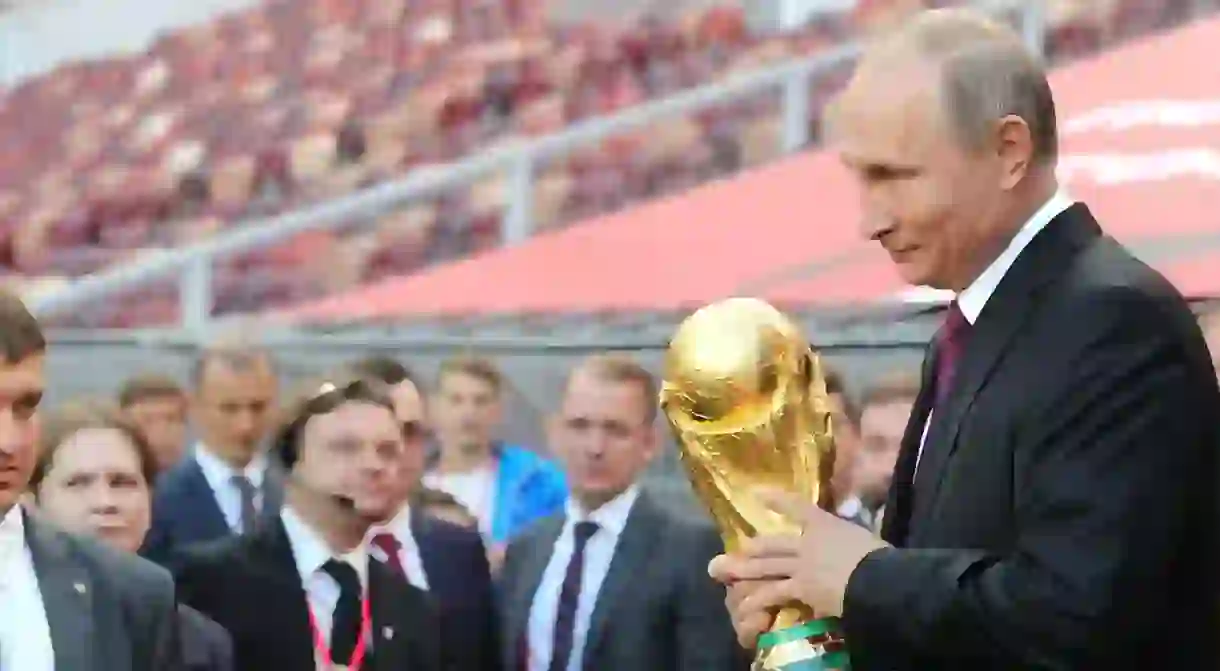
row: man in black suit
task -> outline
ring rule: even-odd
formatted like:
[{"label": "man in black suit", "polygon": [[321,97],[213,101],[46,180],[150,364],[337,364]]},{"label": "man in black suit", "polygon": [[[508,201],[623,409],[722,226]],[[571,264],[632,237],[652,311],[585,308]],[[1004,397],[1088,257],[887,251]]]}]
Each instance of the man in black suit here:
[{"label": "man in black suit", "polygon": [[178,567],[178,586],[181,599],[223,625],[233,636],[237,671],[330,668],[334,665],[377,671],[440,671],[447,668],[437,637],[437,622],[426,595],[379,562],[369,561],[364,540],[371,524],[389,507],[392,479],[402,457],[403,442],[387,389],[373,381],[344,379],[317,385],[294,406],[273,450],[288,469],[286,500],[279,516],[250,533],[186,552]]},{"label": "man in black suit", "polygon": [[428,450],[423,397],[410,372],[399,362],[389,357],[375,356],[357,361],[350,366],[355,374],[380,381],[389,388],[394,404],[395,415],[403,434],[404,448],[394,508],[386,512],[385,520],[370,531],[370,553],[420,589],[430,593],[439,612],[444,647],[449,651],[453,665],[449,671],[499,671],[500,665],[491,574],[484,544],[477,529],[458,526],[427,514],[416,498],[424,470]]},{"label": "man in black suit", "polygon": [[503,653],[505,668],[514,671],[726,671],[748,667],[733,637],[729,620],[720,602],[725,592],[706,576],[707,563],[723,546],[711,523],[670,510],[637,483],[657,449],[655,380],[643,367],[624,356],[595,356],[581,363],[569,377],[560,409],[550,427],[550,444],[564,467],[572,495],[566,514],[543,519],[509,544],[501,578]]},{"label": "man in black suit", "polygon": [[870,49],[831,116],[831,136],[862,186],[866,231],[888,251],[905,280],[958,293],[925,361],[922,388],[903,440],[883,523],[883,543],[825,513],[777,496],[771,502],[806,522],[803,538],[762,538],[738,555],[714,561],[713,574],[733,585],[728,601],[742,642],[751,643],[770,622],[765,610],[787,599],[802,600],[823,616],[841,615],[854,670],[1063,669],[1215,668],[1220,665],[1220,463],[1219,395],[1202,335],[1185,301],[1168,282],[1103,233],[1087,208],[1059,192],[1055,179],[1057,143],[1054,103],[1043,69],[1011,32],[967,11],[942,10],[922,14]]},{"label": "man in black suit", "polygon": [[18,502],[26,491],[36,459],[36,441],[39,431],[38,407],[45,389],[45,339],[38,323],[17,297],[0,291],[0,668],[27,671],[67,669],[74,671],[178,671],[181,662],[175,618],[174,588],[168,573],[143,559],[108,548],[90,539],[67,535],[24,509]]},{"label": "man in black suit", "polygon": [[262,518],[274,518],[283,499],[281,468],[265,453],[265,441],[275,409],[278,383],[274,363],[269,353],[255,347],[228,343],[202,351],[191,375],[192,391],[190,401],[192,424],[199,437],[188,456],[158,477],[153,502],[153,522],[141,554],[168,567],[178,551],[187,546],[251,531]]}]

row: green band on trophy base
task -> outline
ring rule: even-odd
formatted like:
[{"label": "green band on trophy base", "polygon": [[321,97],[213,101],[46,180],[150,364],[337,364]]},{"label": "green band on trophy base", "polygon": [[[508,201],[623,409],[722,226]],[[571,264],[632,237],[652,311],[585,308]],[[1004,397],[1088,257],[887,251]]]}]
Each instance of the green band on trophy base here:
[{"label": "green band on trophy base", "polygon": [[850,660],[846,651],[838,651],[825,654],[820,657],[793,662],[780,667],[780,671],[850,671]]},{"label": "green band on trophy base", "polygon": [[[825,618],[800,623],[790,627],[766,633],[759,638],[758,645],[759,659],[767,658],[767,662],[755,668],[763,668],[773,671],[850,671],[850,661],[847,651],[841,646],[840,621],[836,618]],[[794,659],[794,649],[779,650],[779,648],[799,644],[804,645],[814,644],[814,650],[822,650],[820,654],[809,655],[810,651],[805,653],[795,652],[799,659]],[[827,648],[823,648],[823,643],[828,643]]]},{"label": "green band on trophy base", "polygon": [[839,629],[840,622],[839,618],[824,618],[800,623],[794,626],[774,631],[767,632],[760,636],[757,645],[758,649],[766,649],[791,641],[818,638],[837,633]]}]

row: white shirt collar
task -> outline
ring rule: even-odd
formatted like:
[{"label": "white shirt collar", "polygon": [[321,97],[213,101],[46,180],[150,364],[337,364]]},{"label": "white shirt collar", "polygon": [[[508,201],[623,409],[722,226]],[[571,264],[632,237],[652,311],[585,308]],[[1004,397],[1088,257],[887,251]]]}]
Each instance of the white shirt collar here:
[{"label": "white shirt collar", "polygon": [[24,515],[21,504],[14,504],[0,520],[0,578],[7,574],[7,569],[24,552],[25,544]]},{"label": "white shirt collar", "polygon": [[1059,190],[1044,204],[1033,215],[1013,237],[1000,255],[963,291],[957,295],[957,303],[967,321],[972,324],[976,322],[987,302],[1020,254],[1036,236],[1041,231],[1056,217],[1071,206],[1074,202],[1063,190]]},{"label": "white shirt collar", "polygon": [[246,477],[254,487],[261,488],[268,462],[266,454],[261,452],[255,455],[244,469],[235,469],[211,450],[204,443],[198,442],[195,448],[195,458],[209,483],[215,486],[222,483],[229,484],[234,476],[242,475]]},{"label": "white shirt collar", "polygon": [[362,586],[367,589],[368,558],[366,546],[363,542],[349,552],[336,556],[324,539],[299,516],[289,505],[285,504],[282,509],[280,515],[291,546],[297,569],[303,583],[308,581],[321,570],[322,566],[332,558],[349,563],[356,571]]},{"label": "white shirt collar", "polygon": [[629,513],[639,495],[639,485],[633,485],[626,490],[598,508],[592,511],[586,511],[574,498],[570,497],[566,505],[567,517],[566,527],[573,527],[577,522],[590,521],[597,524],[599,532],[606,531],[609,535],[617,537],[625,527]]},{"label": "white shirt collar", "polygon": [[392,518],[385,522],[374,526],[370,528],[367,538],[370,539],[380,533],[388,532],[400,538],[413,536],[411,521],[411,510],[409,504],[404,504]]}]

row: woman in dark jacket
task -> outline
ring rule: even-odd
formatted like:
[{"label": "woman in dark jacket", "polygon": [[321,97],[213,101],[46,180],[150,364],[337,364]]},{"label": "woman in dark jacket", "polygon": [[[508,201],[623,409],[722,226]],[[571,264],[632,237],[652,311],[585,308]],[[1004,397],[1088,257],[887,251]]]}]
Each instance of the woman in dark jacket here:
[{"label": "woman in dark jacket", "polygon": [[[45,518],[71,532],[94,535],[120,551],[135,553],[141,545],[150,525],[151,481],[155,466],[147,442],[113,410],[99,406],[79,406],[51,415],[44,424],[38,458],[30,485],[34,503]],[[232,644],[229,634],[218,624],[186,606],[180,606],[178,611],[184,669],[191,671],[232,671]]]}]

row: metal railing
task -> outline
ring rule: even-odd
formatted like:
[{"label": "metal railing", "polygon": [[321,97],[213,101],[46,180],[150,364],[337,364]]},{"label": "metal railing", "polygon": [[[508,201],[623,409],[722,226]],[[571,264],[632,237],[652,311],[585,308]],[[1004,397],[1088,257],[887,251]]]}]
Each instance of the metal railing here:
[{"label": "metal railing", "polygon": [[[502,239],[511,246],[531,236],[535,168],[545,161],[614,136],[633,132],[661,122],[778,90],[781,94],[782,152],[796,152],[809,142],[810,97],[809,87],[813,77],[849,62],[859,51],[858,44],[850,44],[816,55],[743,74],[603,117],[581,122],[555,134],[534,139],[512,141],[453,164],[418,169],[397,180],[386,182],[335,200],[265,220],[240,223],[234,231],[184,248],[158,251],[123,266],[79,278],[61,290],[30,299],[30,308],[43,317],[69,313],[109,297],[177,276],[182,328],[194,335],[205,333],[212,321],[214,266],[218,262],[271,246],[306,232],[340,229],[355,215],[373,213],[465,186],[502,170],[509,175]],[[992,10],[1018,13],[1023,34],[1032,48],[1041,53],[1044,45],[1044,20],[1042,0],[1003,0],[985,4]]]}]

